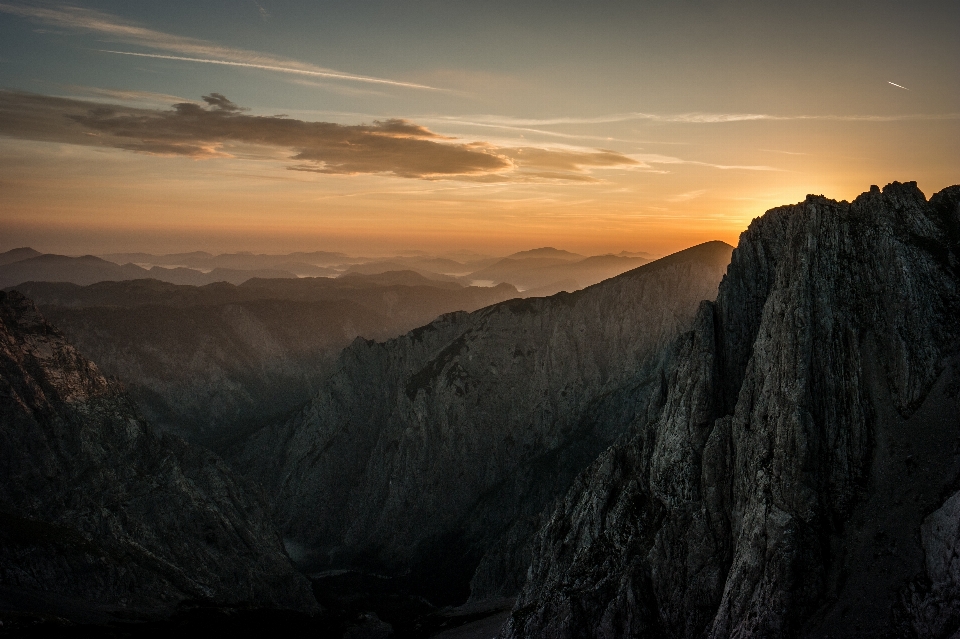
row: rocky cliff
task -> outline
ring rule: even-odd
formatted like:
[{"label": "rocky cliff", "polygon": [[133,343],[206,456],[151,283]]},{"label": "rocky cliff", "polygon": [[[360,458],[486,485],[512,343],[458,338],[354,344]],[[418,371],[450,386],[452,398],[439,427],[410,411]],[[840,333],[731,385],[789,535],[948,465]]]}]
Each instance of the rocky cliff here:
[{"label": "rocky cliff", "polygon": [[875,186],[851,203],[810,196],[800,204],[773,209],[753,222],[741,238],[716,299],[701,306],[693,330],[680,338],[662,409],[652,418],[640,415],[626,435],[579,476],[539,536],[530,575],[502,637],[951,637],[960,623],[960,356],[960,187],[951,187],[926,200],[914,183],[894,183],[881,190]]},{"label": "rocky cliff", "polygon": [[394,574],[408,574],[437,602],[516,594],[529,562],[529,540],[540,525],[542,511],[567,489],[574,476],[608,446],[636,416],[660,406],[663,368],[670,359],[674,338],[689,328],[700,300],[714,297],[732,248],[717,241],[694,247],[576,293],[505,302],[471,313],[454,313],[385,344],[358,340],[341,354],[338,366],[303,412],[282,426],[264,429],[250,440],[242,465],[266,487],[291,552],[305,564],[317,567],[366,567]]},{"label": "rocky cliff", "polygon": [[264,507],[215,455],[154,431],[138,417],[126,395],[68,343],[21,294],[0,292],[0,610],[24,610],[92,620],[105,619],[107,614],[163,613],[185,599],[311,610],[316,606],[306,580],[292,568]]}]

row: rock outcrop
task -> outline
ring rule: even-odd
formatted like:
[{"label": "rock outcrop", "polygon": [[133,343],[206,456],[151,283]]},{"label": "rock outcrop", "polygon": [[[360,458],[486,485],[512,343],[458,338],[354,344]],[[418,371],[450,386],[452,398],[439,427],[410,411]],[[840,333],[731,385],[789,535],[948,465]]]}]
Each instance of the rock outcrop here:
[{"label": "rock outcrop", "polygon": [[700,300],[713,298],[733,248],[717,241],[683,251],[573,294],[508,301],[471,313],[449,314],[402,337],[382,343],[358,340],[341,354],[337,368],[303,412],[282,426],[264,429],[250,440],[241,466],[261,482],[270,497],[292,556],[313,567],[364,567],[392,574],[407,574],[436,602],[516,594],[529,564],[529,541],[541,524],[542,512],[567,489],[574,476],[620,435],[626,424],[662,403],[663,372],[676,336],[689,328]]},{"label": "rock outcrop", "polygon": [[800,204],[772,209],[743,233],[715,301],[702,304],[693,330],[680,338],[662,410],[652,418],[640,415],[627,434],[579,476],[539,536],[527,583],[501,637],[738,637],[951,637],[960,625],[960,492],[960,224],[960,187],[949,187],[927,201],[914,183],[894,183],[881,190],[875,187],[849,204],[811,196]]},{"label": "rock outcrop", "polygon": [[177,438],[159,435],[143,422],[122,390],[72,347],[20,293],[0,293],[0,610],[22,610],[90,620],[105,619],[107,615],[162,614],[186,599],[308,610],[316,608],[307,580],[293,569],[264,505],[213,453],[189,446]]}]

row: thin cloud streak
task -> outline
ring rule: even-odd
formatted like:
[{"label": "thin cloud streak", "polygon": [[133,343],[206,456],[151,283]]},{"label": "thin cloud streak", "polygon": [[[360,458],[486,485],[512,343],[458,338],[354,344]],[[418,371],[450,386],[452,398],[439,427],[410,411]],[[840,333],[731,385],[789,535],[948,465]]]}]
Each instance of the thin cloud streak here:
[{"label": "thin cloud streak", "polygon": [[[76,7],[51,8],[8,4],[0,2],[0,12],[30,19],[61,28],[91,32],[112,37],[122,42],[175,53],[168,59],[253,68],[291,74],[311,75],[358,82],[373,83],[413,89],[435,91],[448,91],[436,87],[348,73],[258,52],[217,45],[203,40],[175,35],[125,23],[115,16],[98,11]],[[163,58],[159,55],[117,51],[106,51],[117,54]]]},{"label": "thin cloud streak", "polygon": [[726,114],[720,113],[692,113],[663,115],[637,112],[585,118],[569,117],[565,118],[531,119],[496,116],[470,116],[469,120],[439,117],[438,121],[448,120],[463,124],[472,124],[476,126],[498,126],[509,127],[615,123],[629,121],[644,120],[661,123],[698,124],[715,124],[737,122],[764,121],[844,121],[883,122],[930,120],[935,121],[960,119],[960,113],[932,114],[876,115],[784,115],[737,113]]},{"label": "thin cloud streak", "polygon": [[162,54],[152,54],[110,50],[96,50],[104,53],[161,59],[258,69],[293,74],[388,85],[434,91],[446,91],[446,90],[418,84],[343,73],[332,71],[323,71],[236,61],[197,58]]},{"label": "thin cloud streak", "polygon": [[775,171],[783,171],[783,169],[764,165],[725,165],[693,160],[687,160],[675,157],[656,154],[632,154],[631,157],[644,164],[677,164],[698,165],[723,170]]}]

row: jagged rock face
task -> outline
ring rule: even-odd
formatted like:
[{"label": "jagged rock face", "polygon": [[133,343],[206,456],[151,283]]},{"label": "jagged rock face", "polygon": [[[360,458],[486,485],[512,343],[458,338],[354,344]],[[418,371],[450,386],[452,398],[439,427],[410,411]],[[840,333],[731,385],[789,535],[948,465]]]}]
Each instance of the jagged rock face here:
[{"label": "jagged rock face", "polygon": [[306,580],[292,568],[265,509],[215,455],[170,436],[159,436],[139,418],[122,390],[68,344],[58,331],[45,322],[31,302],[18,293],[0,293],[0,607],[83,617],[114,611],[163,612],[186,598],[307,609],[316,607]]},{"label": "jagged rock face", "polygon": [[915,184],[892,183],[881,192],[875,187],[849,204],[811,196],[801,204],[770,210],[743,234],[715,302],[702,305],[693,331],[680,339],[663,410],[653,419],[635,421],[629,436],[606,451],[576,481],[540,535],[527,583],[502,637],[872,637],[895,636],[948,637],[960,624],[960,585],[956,563],[958,498],[955,492],[960,471],[960,187],[949,187],[927,202]]},{"label": "jagged rock face", "polygon": [[380,570],[419,575],[433,586],[432,596],[463,599],[470,579],[474,598],[516,594],[529,562],[529,541],[541,523],[541,511],[638,415],[660,405],[661,370],[672,354],[669,345],[691,322],[700,299],[714,297],[732,247],[716,242],[695,247],[576,293],[506,302],[472,313],[450,314],[401,338],[382,343],[357,341],[341,355],[338,367],[303,413],[281,427],[266,429],[250,440],[242,465],[265,485],[291,549],[298,549],[304,562],[327,566],[372,566]]}]

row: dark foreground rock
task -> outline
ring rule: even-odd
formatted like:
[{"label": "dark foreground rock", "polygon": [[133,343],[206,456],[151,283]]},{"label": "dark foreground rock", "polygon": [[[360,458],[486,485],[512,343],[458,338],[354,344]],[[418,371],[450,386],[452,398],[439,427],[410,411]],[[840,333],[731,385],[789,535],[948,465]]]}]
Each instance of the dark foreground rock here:
[{"label": "dark foreground rock", "polygon": [[314,611],[317,607],[306,579],[292,568],[265,508],[215,455],[172,437],[157,434],[139,418],[125,394],[67,342],[21,294],[0,292],[0,611],[26,611],[94,621],[114,617],[166,614],[184,599]]},{"label": "dark foreground rock", "polygon": [[529,580],[501,637],[937,637],[952,637],[960,625],[960,237],[960,187],[950,187],[927,201],[914,183],[893,183],[881,191],[875,187],[849,204],[811,196],[801,204],[770,210],[743,234],[715,303],[702,304],[694,330],[681,338],[663,409],[653,419],[636,419],[629,436],[603,453],[577,480],[539,537]]},{"label": "dark foreground rock", "polygon": [[338,366],[303,412],[282,426],[266,428],[251,439],[240,464],[267,489],[291,553],[302,565],[316,568],[357,567],[405,576],[436,604],[517,594],[530,559],[529,543],[546,508],[567,489],[574,476],[621,434],[629,422],[662,404],[663,372],[676,336],[689,328],[700,300],[714,297],[732,248],[718,241],[694,247],[576,293],[505,302],[471,313],[449,314],[402,337],[382,343],[358,340],[341,354]]}]

